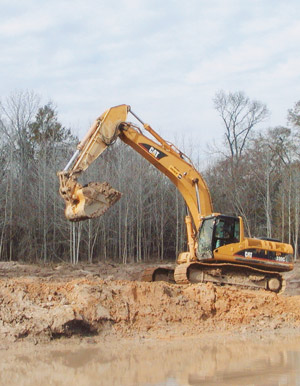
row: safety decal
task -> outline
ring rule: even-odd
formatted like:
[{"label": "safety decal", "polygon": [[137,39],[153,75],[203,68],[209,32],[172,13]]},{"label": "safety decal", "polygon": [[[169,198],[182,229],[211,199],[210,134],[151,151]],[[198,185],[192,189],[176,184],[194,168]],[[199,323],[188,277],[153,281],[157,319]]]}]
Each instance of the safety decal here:
[{"label": "safety decal", "polygon": [[168,169],[169,169],[169,171],[173,174],[179,179],[183,178],[182,177],[182,175],[177,167],[170,165]]}]

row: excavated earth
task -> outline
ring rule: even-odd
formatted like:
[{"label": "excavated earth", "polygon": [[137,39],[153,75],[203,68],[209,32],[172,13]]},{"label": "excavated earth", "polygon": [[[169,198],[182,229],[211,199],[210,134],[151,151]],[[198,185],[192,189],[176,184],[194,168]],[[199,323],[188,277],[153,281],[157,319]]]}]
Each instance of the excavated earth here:
[{"label": "excavated earth", "polygon": [[67,264],[50,266],[30,265],[13,262],[0,262],[0,327],[1,345],[22,340],[42,342],[70,336],[105,338],[113,337],[122,338],[160,338],[187,337],[210,333],[219,334],[253,334],[258,332],[262,335],[273,333],[285,335],[299,334],[300,320],[300,266],[286,276],[287,286],[285,293],[279,295],[261,290],[255,291],[238,289],[234,287],[223,287],[207,284],[176,285],[162,282],[148,283],[138,281],[142,272],[148,265],[142,264],[119,265],[108,263],[72,266]]}]

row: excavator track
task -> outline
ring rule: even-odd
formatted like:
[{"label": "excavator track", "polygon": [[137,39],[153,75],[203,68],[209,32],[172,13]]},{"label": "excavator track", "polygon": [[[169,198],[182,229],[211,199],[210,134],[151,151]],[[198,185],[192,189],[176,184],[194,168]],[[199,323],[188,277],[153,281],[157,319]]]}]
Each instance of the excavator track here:
[{"label": "excavator track", "polygon": [[181,264],[175,268],[174,277],[176,284],[201,283],[211,282],[218,285],[229,285],[252,289],[263,289],[277,293],[283,293],[285,289],[286,285],[285,281],[279,273],[270,271],[267,271],[257,268],[229,263],[220,263],[212,264],[200,262],[195,262],[191,263]]},{"label": "excavator track", "polygon": [[175,283],[174,274],[174,269],[169,267],[165,267],[161,266],[163,267],[151,267],[144,270],[141,277],[141,281],[148,282],[158,281],[162,281],[170,283]]}]

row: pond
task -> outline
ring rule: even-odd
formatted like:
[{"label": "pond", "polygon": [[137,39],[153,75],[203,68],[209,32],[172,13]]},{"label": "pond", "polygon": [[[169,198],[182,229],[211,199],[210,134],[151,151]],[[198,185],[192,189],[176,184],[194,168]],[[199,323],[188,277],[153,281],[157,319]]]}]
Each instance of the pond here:
[{"label": "pond", "polygon": [[19,343],[14,343],[10,346],[0,346],[0,385],[133,385],[265,385],[300,385],[300,338],[270,339],[255,337],[244,339],[239,339],[228,336],[213,335],[200,338],[192,338],[165,340],[147,340],[143,339],[129,340],[111,340],[107,338],[102,341],[98,338],[90,338],[54,341],[47,344]]}]

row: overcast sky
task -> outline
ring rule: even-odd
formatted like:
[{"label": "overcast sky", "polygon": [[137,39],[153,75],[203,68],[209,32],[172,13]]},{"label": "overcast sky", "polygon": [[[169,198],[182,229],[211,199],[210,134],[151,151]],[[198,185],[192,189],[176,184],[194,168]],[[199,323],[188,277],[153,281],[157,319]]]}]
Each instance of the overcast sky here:
[{"label": "overcast sky", "polygon": [[60,121],[80,136],[84,134],[91,122],[107,108],[119,104],[130,104],[136,114],[170,139],[183,134],[195,139],[204,150],[207,142],[220,138],[223,132],[222,123],[213,107],[212,99],[217,91],[244,91],[249,97],[266,103],[272,115],[263,125],[267,127],[286,124],[287,109],[291,108],[300,97],[300,2],[295,0],[172,0],[50,0],[0,0],[0,57],[1,99],[17,90],[32,90],[40,94],[46,103],[50,98],[57,106]]}]

